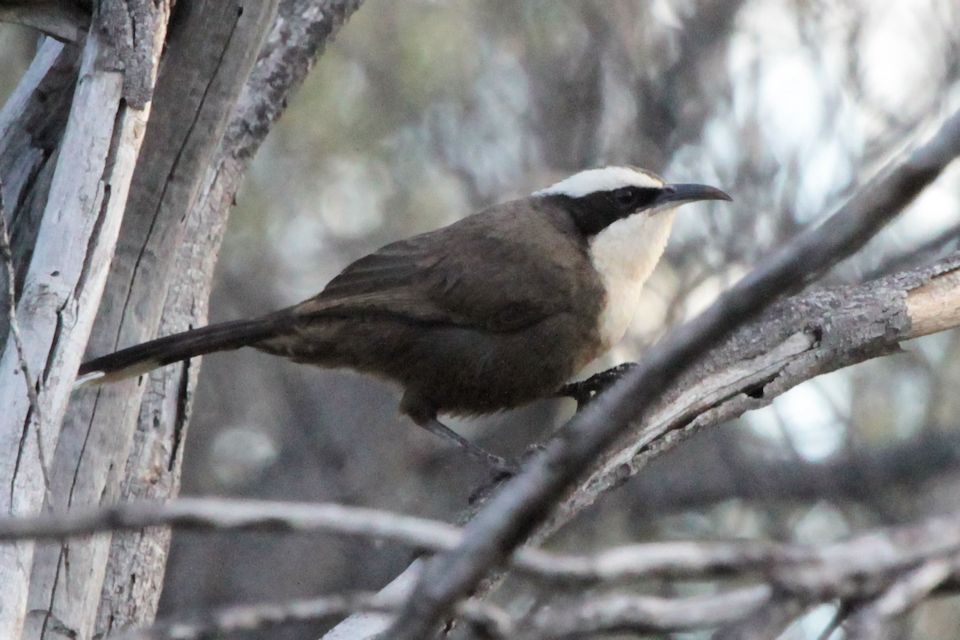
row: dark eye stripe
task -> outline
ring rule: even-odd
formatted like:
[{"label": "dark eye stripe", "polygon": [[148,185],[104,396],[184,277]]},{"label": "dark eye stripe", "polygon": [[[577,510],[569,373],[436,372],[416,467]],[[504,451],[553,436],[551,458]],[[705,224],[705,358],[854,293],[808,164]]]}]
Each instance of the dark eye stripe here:
[{"label": "dark eye stripe", "polygon": [[653,203],[662,190],[657,188],[633,187],[625,187],[611,191],[614,198],[619,205],[631,212],[639,208]]},{"label": "dark eye stripe", "polygon": [[582,234],[588,238],[598,233],[610,225],[633,214],[642,215],[645,208],[655,203],[664,190],[654,187],[635,187],[631,186],[605,191],[598,191],[575,198],[560,194],[548,196],[552,201],[557,203],[567,211]]}]

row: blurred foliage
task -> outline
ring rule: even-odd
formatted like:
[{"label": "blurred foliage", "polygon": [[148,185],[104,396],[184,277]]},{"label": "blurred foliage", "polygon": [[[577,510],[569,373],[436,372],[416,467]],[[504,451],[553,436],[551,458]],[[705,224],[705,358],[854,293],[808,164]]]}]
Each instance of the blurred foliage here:
[{"label": "blurred foliage", "polygon": [[[735,207],[696,206],[681,213],[667,256],[645,292],[645,311],[628,340],[603,364],[642,357],[643,346],[702,308],[765,253],[827,214],[960,101],[960,5],[954,0],[652,0],[368,0],[323,57],[257,156],[231,221],[211,306],[214,321],[256,314],[312,295],[346,263],[389,241],[449,223],[480,207],[526,194],[582,167],[619,163],[643,165],[674,180],[714,183],[735,195]],[[867,488],[853,498],[825,475],[817,498],[795,495],[775,477],[750,476],[755,461],[771,461],[792,472],[818,474],[819,464],[849,459],[852,474],[861,456],[934,434],[959,447],[960,336],[953,332],[905,344],[905,354],[840,371],[796,388],[765,409],[683,445],[597,506],[559,537],[556,545],[580,550],[635,539],[748,537],[818,541],[956,506],[957,468],[922,477],[905,489],[880,473],[853,479]],[[452,519],[484,473],[396,415],[396,393],[387,386],[349,374],[314,370],[243,352],[207,358],[186,453],[185,492],[344,501]],[[353,588],[377,588],[407,563],[408,553],[366,543],[299,536],[183,536],[176,536],[164,606],[167,610]],[[960,170],[946,174],[862,253],[831,272],[827,283],[855,282],[892,268],[922,264],[958,247]],[[544,402],[523,410],[475,421],[453,421],[457,429],[493,450],[516,454],[571,413],[564,402]],[[6,94],[30,57],[26,32],[6,27],[0,31],[0,92]],[[960,626],[958,608],[935,605],[916,613],[916,628],[931,639]],[[684,482],[698,478],[729,489],[724,499],[688,506],[680,497]],[[833,613],[817,609],[789,638],[817,637]]]},{"label": "blurred foliage", "polygon": [[6,97],[12,92],[23,73],[27,68],[32,58],[37,35],[29,29],[18,25],[0,24],[0,76],[0,97]]}]

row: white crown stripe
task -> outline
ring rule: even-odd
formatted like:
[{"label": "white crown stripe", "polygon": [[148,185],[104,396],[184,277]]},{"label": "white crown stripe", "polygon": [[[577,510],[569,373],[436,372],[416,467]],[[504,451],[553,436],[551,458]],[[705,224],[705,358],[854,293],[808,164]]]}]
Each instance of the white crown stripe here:
[{"label": "white crown stripe", "polygon": [[658,188],[664,186],[664,181],[653,174],[628,167],[615,166],[601,168],[582,171],[544,189],[536,191],[531,195],[538,196],[563,195],[574,198],[582,197],[591,193],[607,191],[630,186],[645,188]]}]

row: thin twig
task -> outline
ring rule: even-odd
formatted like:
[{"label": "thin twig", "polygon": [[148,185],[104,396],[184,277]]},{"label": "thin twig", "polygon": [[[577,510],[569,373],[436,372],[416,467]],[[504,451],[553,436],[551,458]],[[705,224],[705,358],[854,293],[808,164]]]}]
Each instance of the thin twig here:
[{"label": "thin twig", "polygon": [[215,498],[181,498],[166,503],[146,502],[133,502],[98,508],[71,509],[60,513],[48,513],[31,517],[0,517],[0,541],[31,539],[55,540],[98,532],[132,530],[158,526],[169,526],[184,530],[303,532],[316,531],[394,540],[415,547],[434,550],[452,547],[460,539],[460,530],[452,525],[437,521],[374,509],[326,503],[301,503]]},{"label": "thin twig", "polygon": [[[873,594],[863,578],[875,576],[874,583],[885,585],[887,577],[960,551],[960,512],[897,527],[873,530],[845,541],[820,546],[785,544],[761,541],[673,541],[626,545],[589,555],[561,554],[528,547],[518,548],[511,559],[512,566],[525,577],[553,583],[610,585],[645,578],[698,578],[759,575],[782,591],[812,598],[831,593],[840,596]],[[423,550],[440,551],[456,547],[462,538],[462,529],[438,521],[375,509],[334,504],[277,502],[220,498],[181,498],[167,503],[141,502],[24,517],[0,517],[0,541],[58,539],[108,531],[135,530],[158,526],[170,526],[182,530],[207,531],[314,532],[390,540]]]},{"label": "thin twig", "polygon": [[558,606],[541,609],[532,621],[530,632],[519,637],[550,638],[580,638],[594,634],[627,631],[644,634],[694,630],[714,627],[742,619],[757,611],[771,600],[774,591],[767,585],[756,585],[713,594],[678,598],[665,598],[656,596],[614,593],[586,599],[582,602],[561,602]]},{"label": "thin twig", "polygon": [[8,304],[7,314],[10,333],[13,339],[18,356],[19,366],[23,375],[27,393],[32,410],[32,421],[35,426],[35,435],[37,443],[38,455],[47,503],[51,504],[49,469],[42,434],[42,412],[37,387],[29,369],[17,318],[16,275],[7,226],[3,194],[3,184],[0,180],[0,260],[4,264],[7,276],[6,281]]},{"label": "thin twig", "polygon": [[[517,548],[510,563],[522,576],[549,585],[595,585],[606,588],[644,578],[703,579],[729,577],[747,585],[713,596],[692,598],[659,598],[622,593],[592,595],[515,620],[475,599],[457,604],[457,613],[492,637],[557,637],[621,629],[656,631],[704,628],[730,624],[718,637],[764,637],[762,630],[784,625],[789,617],[817,602],[874,603],[860,615],[866,622],[895,615],[914,606],[960,571],[960,512],[901,526],[870,531],[845,541],[819,546],[784,544],[759,541],[646,543],[622,546],[592,555],[557,554],[531,548]],[[181,529],[304,532],[312,531],[391,540],[435,552],[457,547],[463,531],[446,523],[373,509],[332,504],[292,503],[188,497],[164,504],[146,502],[22,518],[0,518],[0,540],[44,539],[157,526],[173,526]],[[129,633],[122,638],[197,638],[214,631],[236,631],[361,611],[396,613],[405,600],[406,590],[388,594],[342,595],[276,604],[231,607],[200,618],[198,622],[171,623]]]},{"label": "thin twig", "polygon": [[879,266],[863,275],[863,281],[870,280],[923,263],[928,262],[939,252],[953,243],[954,248],[960,247],[960,222],[950,227],[934,237],[920,245],[888,258]]}]

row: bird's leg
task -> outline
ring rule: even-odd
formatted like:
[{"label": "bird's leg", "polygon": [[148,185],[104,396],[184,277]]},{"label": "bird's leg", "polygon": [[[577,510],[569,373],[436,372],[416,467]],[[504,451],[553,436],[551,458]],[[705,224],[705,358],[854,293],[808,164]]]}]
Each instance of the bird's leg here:
[{"label": "bird's leg", "polygon": [[501,474],[515,475],[518,469],[501,457],[493,454],[474,444],[448,427],[437,419],[437,408],[435,404],[426,400],[419,394],[407,388],[400,402],[400,411],[409,417],[415,423],[431,433],[454,443],[467,454]]},{"label": "bird's leg", "polygon": [[474,444],[445,425],[433,416],[417,423],[428,431],[438,436],[454,442],[459,447],[468,455],[492,468],[499,473],[515,474],[518,470],[503,458],[489,452]]}]

